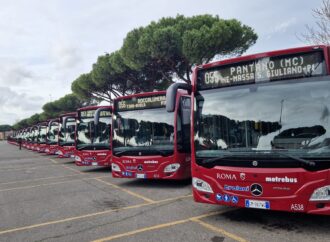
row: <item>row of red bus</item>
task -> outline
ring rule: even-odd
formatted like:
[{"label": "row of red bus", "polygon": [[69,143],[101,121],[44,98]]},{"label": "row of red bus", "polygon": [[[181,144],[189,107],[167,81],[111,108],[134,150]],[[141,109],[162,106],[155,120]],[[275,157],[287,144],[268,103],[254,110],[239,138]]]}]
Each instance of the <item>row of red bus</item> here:
[{"label": "row of red bus", "polygon": [[115,99],[113,106],[89,107],[78,109],[76,113],[63,114],[59,118],[16,132],[16,140],[22,140],[23,147],[48,154],[56,154],[60,157],[74,157],[77,165],[111,166],[113,178],[171,179],[184,179],[192,177],[194,199],[198,202],[252,208],[330,215],[330,131],[330,81],[329,46],[311,46],[270,52],[224,60],[196,67],[193,73],[191,84],[175,83],[165,91],[139,94],[122,97]]}]

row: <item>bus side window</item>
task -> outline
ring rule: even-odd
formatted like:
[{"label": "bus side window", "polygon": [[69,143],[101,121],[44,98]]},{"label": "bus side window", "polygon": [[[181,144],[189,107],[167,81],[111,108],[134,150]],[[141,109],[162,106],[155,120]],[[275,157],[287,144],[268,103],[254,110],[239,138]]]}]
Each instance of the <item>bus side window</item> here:
[{"label": "bus side window", "polygon": [[178,136],[177,140],[179,145],[183,145],[181,149],[178,149],[183,152],[190,152],[190,120],[191,106],[191,102],[190,97],[181,96],[180,104],[178,112],[178,119],[176,119],[182,123],[178,124],[178,132],[177,136]]}]

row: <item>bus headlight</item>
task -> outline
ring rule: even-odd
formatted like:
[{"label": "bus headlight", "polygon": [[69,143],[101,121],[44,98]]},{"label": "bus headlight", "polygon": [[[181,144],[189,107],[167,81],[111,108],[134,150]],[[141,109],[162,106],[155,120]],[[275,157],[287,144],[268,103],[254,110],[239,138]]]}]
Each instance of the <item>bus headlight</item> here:
[{"label": "bus headlight", "polygon": [[174,164],[170,164],[165,167],[164,170],[165,173],[175,172],[180,168],[180,164],[178,163],[172,163]]},{"label": "bus headlight", "polygon": [[211,193],[213,193],[213,191],[211,187],[208,183],[201,179],[193,177],[192,181],[193,187],[199,191]]},{"label": "bus headlight", "polygon": [[78,156],[73,157],[75,158],[75,161],[80,162],[81,162],[81,158]]},{"label": "bus headlight", "polygon": [[120,167],[118,165],[114,163],[112,163],[111,166],[112,171],[119,172],[121,171]]},{"label": "bus headlight", "polygon": [[330,185],[326,186],[315,189],[312,195],[309,200],[312,201],[330,201],[330,186],[328,186]]}]

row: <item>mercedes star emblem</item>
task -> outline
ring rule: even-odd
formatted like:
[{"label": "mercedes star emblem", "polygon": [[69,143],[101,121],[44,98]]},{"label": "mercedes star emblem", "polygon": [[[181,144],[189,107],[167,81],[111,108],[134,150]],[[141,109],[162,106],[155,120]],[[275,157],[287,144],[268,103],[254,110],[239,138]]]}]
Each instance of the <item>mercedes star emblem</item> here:
[{"label": "mercedes star emblem", "polygon": [[141,164],[137,166],[137,168],[139,171],[143,171],[143,166]]},{"label": "mercedes star emblem", "polygon": [[263,191],[263,189],[261,185],[259,184],[252,184],[250,187],[251,194],[255,196],[259,196],[262,195]]}]

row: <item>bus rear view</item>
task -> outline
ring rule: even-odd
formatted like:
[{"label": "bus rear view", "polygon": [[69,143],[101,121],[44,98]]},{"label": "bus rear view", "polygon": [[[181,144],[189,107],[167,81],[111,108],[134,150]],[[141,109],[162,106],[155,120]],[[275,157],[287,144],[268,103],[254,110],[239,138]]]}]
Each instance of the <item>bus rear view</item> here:
[{"label": "bus rear view", "polygon": [[193,95],[194,99],[193,155],[192,170],[194,199],[198,202],[250,208],[265,209],[330,215],[330,106],[330,88],[328,46],[313,46],[259,54],[232,59],[209,64],[197,68],[194,72]]},{"label": "bus rear view", "polygon": [[[189,120],[190,106],[182,112],[181,106],[176,108],[175,113],[167,113],[165,109],[165,92],[155,92],[151,93],[145,93],[118,98],[114,102],[113,127],[113,146],[112,171],[113,177],[122,178],[172,179],[184,179],[190,177],[190,155],[189,128],[190,124]],[[180,95],[177,99],[187,99],[190,103],[190,97]],[[185,125],[183,125],[182,113],[186,114]]]}]

